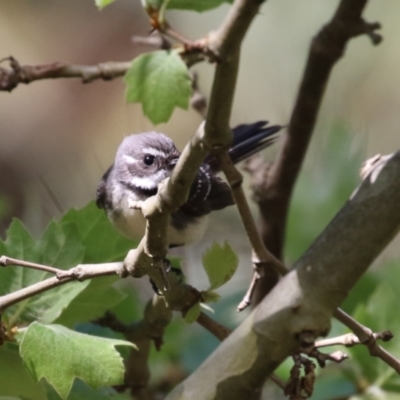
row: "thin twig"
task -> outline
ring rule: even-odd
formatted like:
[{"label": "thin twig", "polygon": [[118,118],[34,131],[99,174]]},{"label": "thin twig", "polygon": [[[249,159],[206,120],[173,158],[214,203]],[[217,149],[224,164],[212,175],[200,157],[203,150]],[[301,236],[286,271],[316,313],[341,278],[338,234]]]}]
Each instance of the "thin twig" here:
[{"label": "thin twig", "polygon": [[6,267],[4,266],[12,265],[39,270],[49,272],[57,275],[57,274],[65,272],[64,270],[59,269],[52,267],[40,264],[30,262],[13,258],[4,255],[0,257],[0,266]]},{"label": "thin twig", "polygon": [[114,263],[94,264],[82,264],[65,271],[63,270],[55,276],[31,285],[0,297],[0,313],[2,313],[5,309],[18,302],[56,287],[75,280],[81,281],[97,277],[116,274],[122,277],[126,276],[126,272],[123,267],[123,263],[119,262]]},{"label": "thin twig", "polygon": [[108,80],[123,76],[130,67],[131,62],[108,62],[95,65],[74,65],[62,62],[54,62],[49,64],[35,65],[20,65],[15,58],[11,56],[7,58],[10,64],[10,69],[0,67],[0,91],[11,91],[21,83],[27,84],[37,80],[63,78],[80,78],[84,84],[97,79]]},{"label": "thin twig", "polygon": [[251,303],[251,298],[255,290],[256,286],[261,274],[271,269],[273,269],[282,275],[287,274],[287,268],[271,253],[266,249],[259,234],[247,200],[242,187],[242,176],[233,163],[227,152],[220,153],[220,158],[221,168],[224,173],[231,188],[233,196],[243,224],[252,247],[254,254],[254,263],[255,269],[251,283],[247,292],[244,298],[238,306],[238,311],[241,311]]},{"label": "thin twig", "polygon": [[172,48],[171,43],[170,43],[161,35],[139,36],[136,35],[132,37],[132,42],[135,44],[143,45],[153,47],[159,49],[164,49],[166,50]]},{"label": "thin twig", "polygon": [[220,154],[221,168],[230,184],[235,202],[241,217],[242,222],[245,228],[254,252],[257,259],[256,264],[261,263],[268,268],[273,268],[283,275],[287,273],[287,269],[282,262],[266,249],[259,234],[253,217],[242,187],[242,176],[233,163],[227,152]]},{"label": "thin twig", "polygon": [[[1,61],[9,61],[10,68],[0,67],[0,91],[6,91],[10,92],[20,84],[28,84],[35,81],[47,79],[74,78],[82,79],[82,83],[90,83],[96,80],[102,80],[107,81],[124,76],[131,65],[131,61],[121,62],[106,62],[95,65],[79,65],[56,61],[48,64],[30,65],[21,65],[14,57],[10,56]],[[206,59],[204,54],[198,51],[192,51],[185,49],[180,55],[189,67]]]},{"label": "thin twig", "polygon": [[228,328],[220,324],[207,315],[205,313],[201,312],[197,320],[197,322],[211,333],[221,341],[225,339],[231,332],[232,331]]},{"label": "thin twig", "polygon": [[255,291],[257,281],[260,277],[257,271],[254,271],[253,274],[252,279],[248,288],[243,298],[237,307],[237,311],[240,312],[247,308],[247,307],[251,305],[251,300]]},{"label": "thin twig", "polygon": [[301,352],[307,355],[308,357],[313,358],[318,362],[318,364],[321,368],[325,367],[327,361],[332,361],[336,363],[340,363],[345,360],[346,360],[350,357],[349,356],[341,351],[335,351],[331,353],[323,353],[320,351],[315,347],[314,347],[310,349],[303,349]]},{"label": "thin twig", "polygon": [[338,308],[334,313],[335,318],[338,320],[354,332],[362,343],[367,346],[371,355],[379,358],[385,362],[391,367],[400,375],[400,360],[398,359],[388,352],[377,343],[376,338],[371,330],[358,322],[349,315],[342,310]]},{"label": "thin twig", "polygon": [[[360,340],[360,338],[353,333],[348,333],[343,335],[331,338],[324,339],[316,341],[314,346],[317,348],[332,346],[341,345],[347,347],[352,347],[356,345],[366,344]],[[382,331],[384,332],[372,333],[373,340],[381,340],[385,342],[391,340],[394,336],[391,331]],[[339,311],[342,312],[342,310]]]}]

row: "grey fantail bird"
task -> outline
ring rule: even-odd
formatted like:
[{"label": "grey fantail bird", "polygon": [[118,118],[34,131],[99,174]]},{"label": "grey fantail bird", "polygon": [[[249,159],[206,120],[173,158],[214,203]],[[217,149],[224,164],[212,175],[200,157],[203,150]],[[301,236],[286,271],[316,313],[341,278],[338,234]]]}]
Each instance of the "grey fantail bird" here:
[{"label": "grey fantail bird", "polygon": [[[106,212],[108,217],[120,233],[129,238],[139,239],[144,235],[146,222],[140,210],[132,208],[132,202],[143,201],[157,193],[158,185],[165,179],[170,176],[180,155],[172,140],[163,134],[155,132],[147,132],[128,136],[124,139],[118,149],[114,163],[105,173],[97,188],[96,201],[99,208],[103,208]],[[222,209],[235,203],[230,188],[225,182],[216,175],[220,168],[217,157],[209,155],[201,166],[191,188],[189,198],[186,203],[171,215],[168,233],[168,242],[171,247],[191,244],[200,240],[204,234],[208,221],[208,217],[211,211]],[[229,153],[231,158],[234,163],[241,161],[273,143],[281,126],[267,126],[267,121],[260,121],[255,123],[240,125],[233,129],[234,138]]]}]

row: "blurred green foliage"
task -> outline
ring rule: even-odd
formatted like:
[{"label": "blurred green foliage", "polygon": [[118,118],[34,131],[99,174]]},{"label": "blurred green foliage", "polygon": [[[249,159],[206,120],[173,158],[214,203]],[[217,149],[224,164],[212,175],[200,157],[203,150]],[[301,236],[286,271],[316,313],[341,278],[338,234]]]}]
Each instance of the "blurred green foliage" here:
[{"label": "blurred green foliage", "polygon": [[363,158],[362,150],[355,142],[355,138],[343,125],[337,124],[331,128],[329,134],[317,139],[311,146],[309,152],[311,157],[307,159],[296,185],[289,215],[285,252],[289,265],[300,257],[302,253],[306,250],[343,205],[360,181],[359,171]]},{"label": "blurred green foliage", "polygon": [[133,60],[131,66],[124,76],[124,81],[126,86],[125,93],[126,102],[138,102],[142,104],[143,112],[155,125],[169,120],[175,108],[179,107],[186,110],[189,105],[189,100],[192,93],[192,81],[187,66],[180,57],[177,50],[160,50],[140,55]]}]

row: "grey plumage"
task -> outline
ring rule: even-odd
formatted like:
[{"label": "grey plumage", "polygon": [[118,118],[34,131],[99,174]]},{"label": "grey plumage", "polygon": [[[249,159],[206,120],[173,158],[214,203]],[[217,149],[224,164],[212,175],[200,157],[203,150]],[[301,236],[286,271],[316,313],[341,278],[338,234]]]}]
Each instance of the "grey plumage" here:
[{"label": "grey plumage", "polygon": [[[127,136],[118,148],[114,164],[107,170],[97,188],[96,199],[97,205],[105,210],[109,218],[121,233],[129,237],[139,239],[144,234],[145,221],[140,211],[132,209],[129,205],[131,201],[143,200],[157,193],[158,186],[165,178],[169,177],[180,155],[172,140],[163,134],[155,132],[148,132]],[[222,209],[234,203],[230,189],[226,182],[215,175],[219,167],[217,159],[209,156],[200,168],[191,188],[188,201],[175,213],[171,215],[171,225],[168,232],[170,246],[175,246],[189,244],[200,239],[204,233],[207,223],[208,214],[212,211]],[[242,125],[233,130],[235,136],[239,136],[230,151],[234,162],[267,146],[272,142],[273,135],[280,130],[280,126],[265,127],[266,122],[262,121],[254,124]]]}]

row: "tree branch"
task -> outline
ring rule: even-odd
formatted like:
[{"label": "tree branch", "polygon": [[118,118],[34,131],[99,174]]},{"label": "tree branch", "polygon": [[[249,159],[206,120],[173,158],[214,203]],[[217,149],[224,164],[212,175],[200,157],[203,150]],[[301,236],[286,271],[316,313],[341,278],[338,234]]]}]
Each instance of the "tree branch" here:
[{"label": "tree branch", "polygon": [[221,168],[225,175],[231,188],[236,205],[239,211],[240,216],[253,250],[253,265],[254,271],[252,280],[248,290],[245,296],[238,306],[236,310],[241,311],[251,304],[251,301],[257,285],[261,276],[272,269],[276,272],[282,275],[287,274],[287,268],[271,253],[266,249],[259,234],[253,217],[242,187],[243,176],[238,171],[227,153],[222,153],[220,157]]},{"label": "tree branch", "polygon": [[[315,343],[315,347],[318,348],[332,346],[341,345],[347,347],[352,347],[356,345],[366,344],[359,339],[354,333],[348,333],[343,335],[336,337],[319,340]],[[375,340],[381,340],[385,342],[393,338],[393,334],[389,331],[382,331],[384,332],[372,333],[371,337]]]},{"label": "tree branch", "polygon": [[248,318],[224,340],[216,352],[207,359],[199,369],[179,386],[168,396],[169,400],[177,398],[184,399],[191,398],[190,392],[199,394],[198,400],[209,398],[228,400],[250,398],[261,386],[267,377],[285,358],[304,345],[301,341],[304,332],[308,333],[309,341],[326,335],[330,327],[330,319],[338,306],[345,298],[347,294],[371,263],[400,230],[400,152],[384,160],[375,167],[324,231],[288,273],[263,300]]},{"label": "tree branch", "polygon": [[62,62],[54,62],[49,64],[35,65],[27,65],[21,66],[15,58],[11,56],[1,61],[9,61],[10,65],[10,70],[0,66],[0,91],[11,91],[17,87],[20,83],[28,84],[37,80],[63,78],[80,78],[83,83],[89,83],[96,79],[111,80],[124,75],[131,65],[131,62],[107,62],[92,66],[84,65],[74,65]]},{"label": "tree branch", "polygon": [[[47,79],[72,78],[78,78],[82,80],[82,83],[90,83],[99,79],[107,81],[124,76],[130,67],[132,62],[131,61],[121,62],[106,62],[95,65],[76,65],[58,61],[47,64],[33,65],[22,65],[12,56],[0,60],[0,63],[8,60],[10,68],[0,67],[0,91],[6,91],[10,92],[20,84],[28,84],[35,81]],[[199,49],[193,50],[182,50],[181,57],[189,67],[207,58],[203,52]],[[166,46],[164,42],[160,42],[162,48]]]},{"label": "tree branch", "polygon": [[[69,270],[59,270],[55,268],[53,269],[62,272],[57,272],[57,275],[29,286],[8,294],[0,296],[0,314],[7,308],[18,302],[71,281],[76,280],[82,281],[87,279],[91,279],[97,277],[116,274],[122,277],[127,276],[126,271],[124,270],[122,262],[114,262],[116,263],[93,264],[81,264]],[[25,266],[26,262],[13,259],[17,265]]]},{"label": "tree branch", "polygon": [[61,274],[65,272],[64,270],[44,265],[30,262],[28,261],[15,259],[4,255],[0,257],[0,266],[6,267],[7,266],[11,265],[15,265],[23,267],[28,268],[39,270],[52,273],[57,275],[57,274],[61,273]]},{"label": "tree branch", "polygon": [[[289,205],[294,186],[305,156],[317,118],[323,97],[332,69],[344,54],[347,43],[352,38],[365,34],[370,36],[374,44],[379,44],[380,36],[374,31],[380,28],[379,23],[369,24],[362,19],[361,15],[368,0],[341,0],[337,10],[331,21],[323,27],[316,37],[312,41],[303,77],[292,114],[288,130],[284,136],[281,151],[272,166],[265,166],[266,171],[262,181],[253,182],[253,186],[260,213],[260,231],[265,244],[275,256],[281,259],[285,233],[285,229]],[[268,275],[260,281],[257,289],[256,300],[260,301],[273,286],[278,278]]]},{"label": "tree branch", "polygon": [[[239,49],[246,30],[259,8],[261,2],[254,0],[236,0],[228,15],[218,31],[209,41],[209,47],[220,57],[216,69],[206,124],[202,124],[183,151],[174,169],[170,178],[159,187],[157,196],[150,198],[143,203],[141,208],[147,220],[146,233],[137,249],[129,253],[125,261],[126,268],[134,276],[141,276],[146,272],[162,292],[164,283],[160,274],[160,263],[164,258],[167,250],[166,239],[169,216],[187,201],[192,183],[202,162],[209,151],[221,152],[228,149],[232,139],[232,133],[229,127],[229,122],[235,87],[239,60]],[[172,290],[164,291],[167,301],[170,306],[182,300],[180,290],[172,284]],[[187,301],[185,307],[178,307],[181,311],[194,304]],[[192,292],[191,301],[198,301],[198,297]],[[155,268],[158,264],[158,273],[154,273]]]},{"label": "tree branch", "polygon": [[[354,319],[342,310],[337,309],[334,314],[335,318],[351,329],[358,338],[360,342],[368,347],[369,352],[371,356],[377,357],[381,359],[394,369],[400,375],[400,360],[395,357],[388,352],[384,349],[376,342],[379,337],[375,334],[368,328],[359,323]],[[384,337],[385,337],[387,341],[390,335],[386,332]]]},{"label": "tree branch", "polygon": [[201,312],[196,322],[198,323],[206,329],[221,341],[223,341],[231,332],[231,330],[220,324],[211,318],[203,312]]}]

